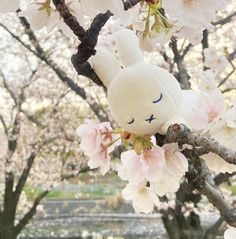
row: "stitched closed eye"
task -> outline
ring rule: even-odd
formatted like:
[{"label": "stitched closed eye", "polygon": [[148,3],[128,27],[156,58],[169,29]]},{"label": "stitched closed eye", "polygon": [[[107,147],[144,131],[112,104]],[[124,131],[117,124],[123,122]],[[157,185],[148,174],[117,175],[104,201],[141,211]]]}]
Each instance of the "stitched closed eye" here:
[{"label": "stitched closed eye", "polygon": [[159,98],[153,101],[154,104],[158,103],[162,100],[163,96],[163,94],[161,93]]},{"label": "stitched closed eye", "polygon": [[129,122],[127,123],[129,124],[133,124],[134,122],[134,118],[131,118],[133,119]]}]

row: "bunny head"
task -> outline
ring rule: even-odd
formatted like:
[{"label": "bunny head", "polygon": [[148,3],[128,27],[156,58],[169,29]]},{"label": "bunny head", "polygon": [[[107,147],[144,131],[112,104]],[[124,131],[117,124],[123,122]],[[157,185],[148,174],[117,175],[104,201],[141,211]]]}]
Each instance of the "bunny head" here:
[{"label": "bunny head", "polygon": [[181,104],[181,91],[180,86],[176,79],[167,71],[159,67],[149,64],[144,61],[142,53],[139,48],[137,36],[130,30],[122,30],[116,34],[116,43],[119,56],[123,69],[121,68],[120,64],[109,50],[99,49],[96,55],[91,59],[91,63],[94,70],[107,87],[108,101],[111,114],[118,124],[125,130],[131,133],[141,135],[152,135],[158,132],[164,134],[170,124],[180,121],[178,117]]}]

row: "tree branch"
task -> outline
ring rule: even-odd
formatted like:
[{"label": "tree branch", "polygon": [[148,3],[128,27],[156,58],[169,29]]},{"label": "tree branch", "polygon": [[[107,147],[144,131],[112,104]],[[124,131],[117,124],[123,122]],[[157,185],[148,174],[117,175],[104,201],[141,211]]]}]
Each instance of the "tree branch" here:
[{"label": "tree branch", "polygon": [[4,28],[9,34],[23,46],[32,53],[38,58],[48,65],[56,74],[60,80],[64,83],[78,95],[87,102],[90,107],[95,114],[99,119],[101,121],[107,121],[108,119],[107,112],[98,105],[96,101],[86,94],[85,90],[77,85],[71,78],[50,59],[47,57],[30,27],[29,23],[27,22],[25,18],[20,18],[24,20],[22,24],[26,23],[25,27],[26,31],[26,35],[27,34],[33,46],[35,47],[36,51],[22,41],[19,37],[9,30],[6,26],[1,23],[0,22],[0,26]]},{"label": "tree branch", "polygon": [[142,1],[140,0],[128,0],[124,2],[124,10],[127,10],[133,7],[139,3],[140,2]]},{"label": "tree branch", "polygon": [[235,11],[229,15],[228,16],[224,18],[219,20],[212,23],[214,26],[220,25],[224,25],[232,20],[232,17],[233,19],[236,15],[236,11]]},{"label": "tree branch", "polygon": [[231,63],[232,59],[233,61],[236,55],[236,48],[233,52],[228,55],[227,59],[228,59]]},{"label": "tree branch", "polygon": [[236,152],[227,148],[216,141],[217,140],[207,138],[192,132],[190,130],[187,126],[178,124],[173,124],[175,125],[170,126],[167,133],[166,137],[166,141],[169,142],[178,142],[182,144],[187,144],[191,145],[195,147],[202,147],[209,151],[214,153],[218,155],[224,159],[226,161],[231,164],[236,164]]},{"label": "tree branch", "polygon": [[183,59],[178,49],[177,42],[176,40],[175,40],[170,43],[170,46],[173,52],[174,56],[174,61],[177,65],[178,71],[179,81],[182,87],[182,89],[190,89],[191,87],[189,79],[190,78],[185,67],[183,63]]},{"label": "tree branch", "polygon": [[47,189],[46,191],[42,192],[35,200],[32,207],[31,208],[19,222],[15,227],[15,233],[18,235],[24,228],[29,222],[32,219],[36,212],[37,208],[37,207],[41,201],[49,192]]},{"label": "tree branch", "polygon": [[16,205],[18,201],[21,193],[25,185],[27,179],[29,175],[31,169],[33,165],[35,157],[36,157],[36,153],[34,152],[33,151],[27,159],[27,164],[24,169],[20,177],[16,186],[16,188],[14,192],[14,196],[16,203]]},{"label": "tree branch", "polygon": [[195,157],[191,159],[191,163],[192,163],[194,168],[191,168],[189,171],[186,175],[189,182],[191,184],[203,195],[205,195],[210,203],[212,203],[219,211],[221,215],[228,224],[234,227],[236,227],[236,213],[234,209],[226,202],[224,197],[222,193],[219,188],[215,185],[214,181],[211,175],[212,174],[209,170],[204,160],[201,160],[199,157]]},{"label": "tree branch", "polygon": [[85,31],[84,29],[77,20],[76,17],[71,14],[69,9],[65,3],[65,0],[53,0],[53,2],[64,21],[69,28],[73,31],[74,35],[78,37],[78,39],[82,41],[85,35]]}]

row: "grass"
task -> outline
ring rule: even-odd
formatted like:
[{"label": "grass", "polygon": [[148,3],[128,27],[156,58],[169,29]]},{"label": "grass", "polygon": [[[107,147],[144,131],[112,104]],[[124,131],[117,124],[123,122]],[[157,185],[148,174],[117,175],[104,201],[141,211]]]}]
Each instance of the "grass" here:
[{"label": "grass", "polygon": [[113,196],[119,193],[119,190],[115,189],[116,188],[111,189],[111,188],[104,187],[104,185],[95,185],[91,186],[90,184],[90,187],[84,186],[86,187],[82,187],[79,193],[79,198],[88,199],[102,199],[108,197]]},{"label": "grass", "polygon": [[236,185],[232,186],[230,186],[230,189],[235,196],[236,194]]},{"label": "grass", "polygon": [[[52,199],[59,200],[57,199],[66,200],[71,200],[76,198],[76,193],[71,192],[67,192],[56,190],[52,190],[51,193],[50,191],[46,197],[48,199]],[[27,185],[26,187],[25,185],[24,191],[26,194],[28,199],[32,200],[36,198],[36,196],[43,192],[41,191],[43,190],[36,188],[35,188],[31,186]]]},{"label": "grass", "polygon": [[[114,196],[120,193],[125,184],[118,177],[118,176],[112,173],[104,176],[99,175],[92,176],[88,174],[84,173],[85,174],[81,174],[79,179],[81,184],[79,186],[77,191],[65,191],[57,189],[52,190],[46,197],[46,199],[57,200],[63,200],[84,199],[103,199],[109,197]],[[32,200],[43,191],[39,188],[33,187],[27,184],[24,189],[28,199]]]}]

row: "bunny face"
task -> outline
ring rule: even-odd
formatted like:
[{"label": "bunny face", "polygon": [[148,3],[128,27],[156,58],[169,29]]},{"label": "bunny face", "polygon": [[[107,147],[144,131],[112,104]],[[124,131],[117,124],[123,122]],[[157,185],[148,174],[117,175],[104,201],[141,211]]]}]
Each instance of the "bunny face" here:
[{"label": "bunny face", "polygon": [[158,132],[162,133],[161,127],[169,120],[178,114],[181,102],[181,92],[180,87],[176,79],[166,71],[158,67],[143,62],[139,62],[130,66],[129,66],[124,69],[113,79],[108,88],[108,100],[112,116],[123,129],[131,133],[142,135],[152,135]]}]

